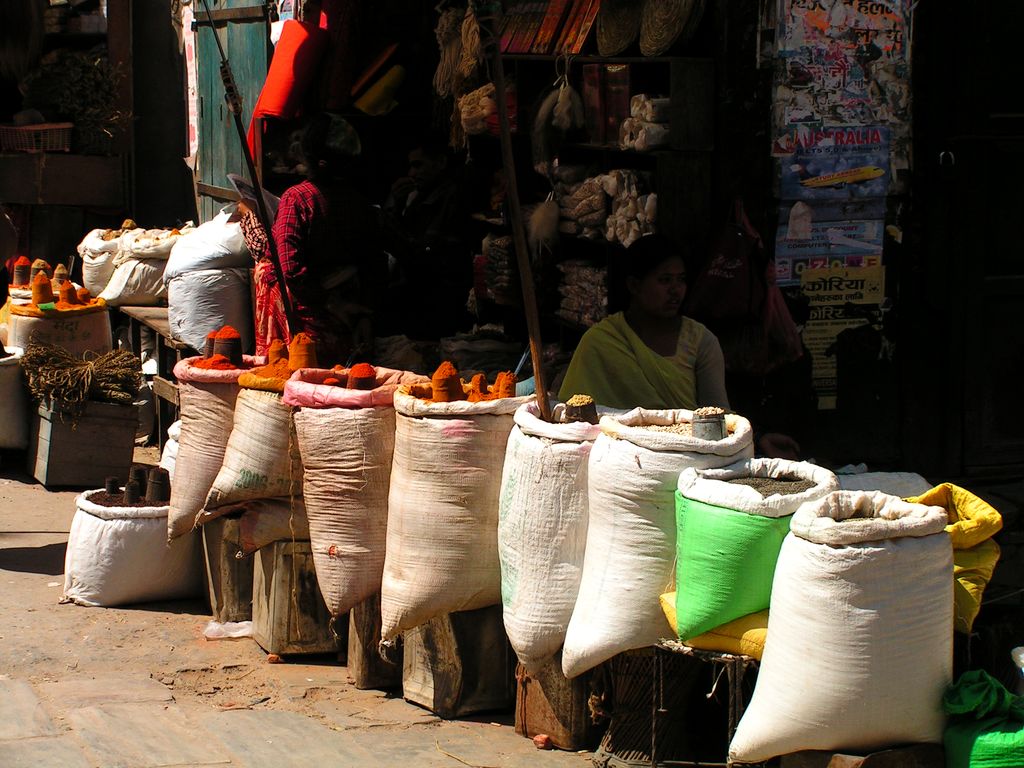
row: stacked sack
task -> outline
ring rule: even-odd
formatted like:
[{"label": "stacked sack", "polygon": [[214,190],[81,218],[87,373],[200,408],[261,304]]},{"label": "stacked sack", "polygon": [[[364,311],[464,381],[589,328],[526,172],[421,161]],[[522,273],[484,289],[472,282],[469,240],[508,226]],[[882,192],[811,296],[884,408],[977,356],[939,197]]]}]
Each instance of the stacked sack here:
[{"label": "stacked sack", "polygon": [[98,297],[111,306],[147,306],[163,304],[167,295],[163,280],[164,270],[174,244],[181,235],[190,231],[192,227],[187,225],[180,230],[176,228],[134,229],[123,233],[120,238],[119,249],[112,261],[114,269]]},{"label": "stacked sack", "polygon": [[670,119],[671,99],[666,97],[655,97],[645,94],[637,94],[632,97],[630,103],[630,117],[624,120],[620,128],[619,144],[622,149],[644,152],[667,146],[670,139]]},{"label": "stacked sack", "polygon": [[562,661],[563,673],[570,679],[627,650],[652,645],[672,632],[661,609],[659,597],[672,582],[676,550],[675,495],[680,474],[688,468],[719,468],[753,456],[752,430],[749,421],[737,415],[726,415],[727,437],[716,441],[694,437],[689,429],[693,416],[690,410],[650,410],[638,408],[624,414],[601,417],[601,434],[595,442],[589,461],[589,524],[581,587],[566,635]]},{"label": "stacked sack", "polygon": [[[673,607],[671,620],[678,636],[691,646],[727,652],[741,652],[744,632],[759,611],[762,627],[766,623],[776,562],[793,514],[804,504],[817,501],[840,487],[833,472],[812,464],[775,459],[749,459],[722,468],[708,469],[689,468],[681,474],[676,499],[677,538],[676,593],[662,599]],[[743,630],[731,624],[740,619]]]},{"label": "stacked sack", "polygon": [[95,229],[86,234],[78,246],[77,251],[82,261],[83,286],[94,296],[98,296],[107,285],[115,269],[114,259],[120,251],[122,237],[128,233],[138,234],[143,231],[130,219],[126,219],[118,229]]},{"label": "stacked sack", "polygon": [[558,403],[553,410],[554,422],[543,421],[536,402],[520,406],[514,415],[515,425],[508,439],[501,484],[498,527],[498,551],[501,567],[501,590],[505,628],[514,651],[528,670],[535,670],[558,652],[562,645],[579,588],[588,528],[588,463],[593,443],[600,433],[600,426],[583,421],[565,423],[566,406]]},{"label": "stacked sack", "polygon": [[563,277],[558,289],[562,298],[556,315],[569,322],[588,327],[607,316],[608,299],[607,278],[607,268],[597,266],[587,261],[570,260],[561,262],[557,266]]},{"label": "stacked sack", "polygon": [[619,242],[625,249],[642,236],[654,232],[657,215],[657,195],[653,193],[640,194],[641,180],[637,173],[631,170],[613,170],[601,178],[606,195],[612,198],[611,213],[606,220],[605,238],[611,242]]},{"label": "stacked sack", "polygon": [[500,486],[506,446],[516,410],[530,398],[514,396],[515,377],[500,373],[494,386],[485,390],[482,374],[469,383],[462,382],[456,369],[446,362],[435,372],[430,386],[404,385],[395,394],[396,430],[388,509],[387,548],[382,586],[382,638],[383,642],[445,614],[501,604],[501,575],[497,543]]},{"label": "stacked sack", "polygon": [[238,378],[239,393],[236,401],[231,431],[224,452],[223,462],[211,486],[197,523],[202,524],[228,514],[241,514],[239,526],[243,552],[249,553],[280,539],[309,540],[309,528],[302,495],[303,467],[294,430],[291,407],[284,402],[283,394],[287,381],[296,369],[317,367],[315,344],[305,333],[298,333],[287,347],[280,341],[272,342],[265,365],[245,371]]},{"label": "stacked sack", "polygon": [[607,218],[607,200],[601,176],[578,178],[578,167],[571,167],[561,174],[563,179],[555,182],[555,198],[558,203],[560,211],[559,231],[565,234],[592,239],[596,239],[602,236]]},{"label": "stacked sack", "polygon": [[213,219],[182,235],[173,246],[163,274],[163,281],[166,287],[168,307],[168,320],[171,336],[197,350],[202,349],[205,337],[211,331],[228,325],[241,330],[243,349],[250,350],[253,345],[253,326],[250,293],[250,258],[238,220],[234,221],[235,206],[228,206],[220,211]]},{"label": "stacked sack", "polygon": [[309,535],[318,584],[332,616],[336,618],[380,591],[385,555],[389,492],[395,436],[394,392],[402,385],[428,382],[424,376],[360,363],[350,369],[298,369],[285,386],[283,403],[296,409],[293,418],[303,469],[303,496],[308,519]]},{"label": "stacked sack", "polygon": [[178,445],[174,466],[176,480],[172,482],[167,537],[170,541],[192,531],[203,508],[208,494],[221,469],[228,440],[232,430],[235,406],[239,391],[238,377],[262,361],[249,357],[234,361],[223,355],[183,359],[175,365],[173,373],[178,383],[180,418]]},{"label": "stacked sack", "polygon": [[911,503],[877,492],[837,491],[797,509],[780,552],[773,581],[767,640],[755,690],[729,748],[729,761],[758,763],[776,756],[806,750],[873,750],[899,744],[942,743],[944,723],[941,699],[952,677],[953,599],[953,556],[944,508]]}]

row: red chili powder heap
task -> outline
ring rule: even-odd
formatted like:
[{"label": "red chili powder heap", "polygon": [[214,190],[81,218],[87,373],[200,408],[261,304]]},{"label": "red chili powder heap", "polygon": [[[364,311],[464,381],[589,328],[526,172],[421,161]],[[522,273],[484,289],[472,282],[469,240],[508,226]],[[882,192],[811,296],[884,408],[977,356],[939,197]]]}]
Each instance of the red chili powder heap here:
[{"label": "red chili powder heap", "polygon": [[237,330],[230,326],[226,325],[216,332],[215,339],[240,339],[241,335]]},{"label": "red chili powder heap", "polygon": [[492,399],[499,399],[515,397],[516,377],[514,373],[505,371],[497,374],[494,385],[491,387]]},{"label": "red chili powder heap", "polygon": [[376,376],[376,371],[374,367],[367,363],[358,363],[349,370],[349,376],[362,379],[368,378]]},{"label": "red chili powder heap", "polygon": [[31,266],[32,263],[31,260],[24,256],[20,256],[14,263],[14,267],[25,266]]},{"label": "red chili powder heap", "polygon": [[210,370],[230,370],[235,369],[235,365],[225,356],[221,354],[215,354],[208,358],[202,358],[198,360],[193,364],[195,368]]},{"label": "red chili powder heap", "polygon": [[432,390],[432,401],[437,402],[448,402],[465,400],[466,396],[457,370],[451,362],[444,360],[434,373],[431,380]]},{"label": "red chili powder heap", "polygon": [[334,377],[329,377],[324,379],[323,384],[333,386],[338,386],[342,383],[338,378]]}]

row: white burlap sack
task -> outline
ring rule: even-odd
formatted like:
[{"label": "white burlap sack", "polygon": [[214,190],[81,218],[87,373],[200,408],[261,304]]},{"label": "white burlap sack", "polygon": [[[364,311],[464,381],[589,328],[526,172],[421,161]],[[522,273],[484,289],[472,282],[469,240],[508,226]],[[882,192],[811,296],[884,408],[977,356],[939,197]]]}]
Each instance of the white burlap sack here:
[{"label": "white burlap sack", "polygon": [[382,638],[386,640],[446,613],[480,608],[501,603],[501,576],[497,550],[498,503],[505,450],[516,409],[531,398],[511,398],[486,402],[429,403],[409,395],[401,387],[395,395],[396,433],[390,488],[386,555],[382,585]]},{"label": "white burlap sack", "polygon": [[172,338],[184,342],[197,351],[203,351],[207,335],[227,325],[237,329],[241,336],[243,350],[254,348],[254,327],[252,313],[250,279],[249,269],[236,268],[189,271],[173,278],[164,277],[167,286],[168,324]]},{"label": "white burlap sack", "polygon": [[935,485],[919,474],[910,472],[867,472],[859,474],[837,474],[840,490],[879,492],[903,498],[920,495],[931,489]]},{"label": "white burlap sack", "polygon": [[952,680],[953,584],[952,545],[944,529],[948,519],[945,509],[909,503],[881,493],[838,491],[797,511],[782,549],[774,577],[767,640],[755,691],[729,748],[732,761],[757,762],[779,755],[805,750],[873,750],[905,743],[941,743],[943,734],[942,694]]},{"label": "white burlap sack", "polygon": [[83,285],[94,296],[98,296],[102,293],[115,269],[114,258],[121,248],[121,242],[123,235],[109,240],[104,240],[102,236],[107,230],[101,229],[94,229],[85,236],[77,248],[78,253],[82,260],[82,267]]},{"label": "white burlap sack", "polygon": [[[519,407],[515,414],[515,426],[509,436],[503,472],[499,510],[498,539],[504,624],[512,646],[521,662],[532,670],[553,656],[561,647],[578,592],[586,542],[588,519],[588,462],[593,442],[600,433],[600,426],[587,423],[548,423],[539,418],[539,406],[534,402]],[[555,405],[556,422],[565,406]]]},{"label": "white burlap sack", "polygon": [[100,309],[96,311],[60,317],[34,317],[12,313],[9,320],[9,336],[8,345],[24,348],[32,341],[60,346],[76,357],[80,357],[87,352],[101,354],[111,351],[113,343],[108,309]]},{"label": "white burlap sack", "polygon": [[236,267],[248,267],[252,262],[241,231],[240,221],[229,221],[237,206],[233,204],[222,209],[214,218],[183,234],[174,244],[170,252],[164,275],[167,281],[191,271],[219,270]]},{"label": "white burlap sack", "polygon": [[73,602],[81,605],[106,607],[133,603],[191,597],[200,594],[202,574],[197,535],[189,535],[168,544],[166,537],[169,507],[105,507],[90,501],[90,497],[101,491],[88,491],[78,496],[66,552],[64,588],[62,602]]},{"label": "white burlap sack", "polygon": [[[198,369],[193,364],[202,358],[191,358],[181,361],[174,367],[174,374],[179,383],[179,397],[181,422],[171,495],[167,534],[169,540],[193,530],[211,487],[221,468],[228,439],[232,429],[234,409],[239,390],[237,381],[244,369],[236,369],[224,371]],[[254,358],[247,358],[247,365],[252,365]]]},{"label": "white burlap sack", "polygon": [[29,406],[20,363],[23,351],[20,347],[5,347],[9,355],[0,359],[0,449],[22,450],[27,447],[29,427]]},{"label": "white burlap sack", "polygon": [[659,597],[673,585],[676,542],[675,495],[680,473],[689,467],[704,468],[722,467],[753,455],[751,423],[736,414],[725,417],[730,435],[721,441],[708,441],[681,434],[644,430],[643,425],[667,425],[692,421],[691,410],[650,410],[638,408],[621,415],[601,417],[602,433],[595,442],[589,461],[589,523],[583,571],[578,597],[566,635],[562,659],[563,673],[571,679],[621,652],[647,646],[674,634],[661,609]]},{"label": "white burlap sack", "polygon": [[255,499],[302,496],[302,464],[292,427],[292,408],[284,403],[281,393],[242,388],[236,401],[233,424],[224,454],[223,463],[206,498],[204,508],[213,509],[232,503]]},{"label": "white burlap sack", "polygon": [[296,372],[285,387],[284,403],[298,407],[293,416],[303,467],[303,491],[309,524],[309,535],[319,587],[331,614],[338,617],[381,590],[387,531],[388,501],[395,434],[394,392],[401,383],[430,381],[415,374],[377,367],[377,384],[372,390],[352,390],[321,383],[330,376],[345,380],[348,371],[305,369]]}]

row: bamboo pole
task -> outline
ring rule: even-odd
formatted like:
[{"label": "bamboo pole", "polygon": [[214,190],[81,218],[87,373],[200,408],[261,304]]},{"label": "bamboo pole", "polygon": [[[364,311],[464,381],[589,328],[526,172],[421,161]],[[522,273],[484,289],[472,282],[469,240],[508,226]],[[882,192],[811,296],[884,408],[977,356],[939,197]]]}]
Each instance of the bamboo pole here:
[{"label": "bamboo pole", "polygon": [[499,123],[502,162],[505,173],[509,208],[509,216],[518,267],[535,381],[536,398],[543,420],[550,422],[552,417],[542,363],[542,345],[539,316],[530,257],[523,225],[508,115],[502,58],[495,29],[495,21],[501,12],[501,2],[480,2],[472,0],[471,4],[479,26],[481,46],[490,63]]}]

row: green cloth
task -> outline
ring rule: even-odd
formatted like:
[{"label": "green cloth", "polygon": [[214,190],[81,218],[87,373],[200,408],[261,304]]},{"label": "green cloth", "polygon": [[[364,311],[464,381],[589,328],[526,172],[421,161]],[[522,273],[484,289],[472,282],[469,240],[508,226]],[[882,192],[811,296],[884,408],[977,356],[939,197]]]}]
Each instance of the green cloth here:
[{"label": "green cloth", "polygon": [[622,312],[609,316],[592,327],[584,334],[574,354],[559,392],[559,400],[564,401],[576,394],[589,394],[599,406],[622,409],[641,407],[653,409],[695,408],[697,395],[695,367],[699,342],[706,331],[703,325],[689,318],[682,318],[677,354],[671,357],[662,356],[646,345],[629,326]]},{"label": "green cloth", "polygon": [[736,619],[768,608],[775,568],[783,541],[788,533],[792,516],[772,518],[724,508],[688,498],[676,491],[677,524],[676,607],[678,636],[685,641]]},{"label": "green cloth", "polygon": [[1019,768],[1024,765],[1024,697],[1013,694],[982,669],[963,674],[957,682],[947,690],[943,698],[943,706],[950,719],[944,735],[947,768]]}]

